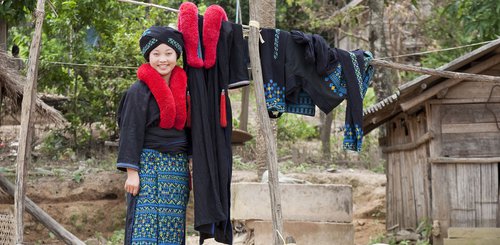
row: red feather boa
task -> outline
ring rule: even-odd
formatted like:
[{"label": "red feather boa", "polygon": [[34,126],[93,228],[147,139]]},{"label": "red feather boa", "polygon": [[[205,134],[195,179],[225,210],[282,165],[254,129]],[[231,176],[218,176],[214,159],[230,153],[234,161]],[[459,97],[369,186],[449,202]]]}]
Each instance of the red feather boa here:
[{"label": "red feather boa", "polygon": [[219,37],[222,21],[227,21],[228,19],[226,14],[223,8],[218,5],[212,5],[207,8],[204,16],[203,25],[203,45],[205,49],[205,61],[204,66],[207,70],[215,65],[217,50],[217,45]]},{"label": "red feather boa", "polygon": [[169,87],[162,77],[150,64],[147,63],[140,66],[137,72],[137,77],[146,84],[152,93],[160,109],[160,120],[159,127],[167,129],[172,128],[172,127],[178,130],[182,130],[186,123],[186,118],[187,114],[186,109],[186,96],[187,76],[184,70],[178,66],[174,67],[170,78]]},{"label": "red feather boa", "polygon": [[201,49],[198,26],[198,10],[196,4],[189,2],[185,2],[180,5],[178,17],[178,29],[183,35],[188,65],[195,68],[200,68],[204,67],[207,69],[213,67],[215,64],[217,53],[217,45],[220,33],[220,29],[223,21],[227,21],[228,19],[224,9],[218,5],[212,5],[207,8],[203,20],[203,28],[202,32],[203,40],[203,46],[205,50],[205,59],[199,55]]},{"label": "red feather boa", "polygon": [[187,57],[187,64],[195,68],[199,68],[203,67],[203,62],[202,57],[198,57],[198,50],[202,48],[199,45],[198,19],[198,11],[197,6],[193,3],[189,2],[185,2],[180,5],[178,17],[178,30],[183,34],[183,38]]}]

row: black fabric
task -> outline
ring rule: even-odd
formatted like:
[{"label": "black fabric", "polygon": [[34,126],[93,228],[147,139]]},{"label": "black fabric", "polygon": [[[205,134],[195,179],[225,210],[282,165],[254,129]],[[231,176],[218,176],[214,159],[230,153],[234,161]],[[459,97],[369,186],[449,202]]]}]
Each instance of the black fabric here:
[{"label": "black fabric", "polygon": [[311,98],[314,102],[323,112],[328,113],[346,98],[331,91],[330,83],[326,82],[324,77],[320,76],[316,71],[315,64],[305,60],[306,45],[295,42],[293,38],[288,38],[286,45],[286,56],[285,73],[287,74],[286,81],[286,100],[298,104],[299,95],[302,88]]},{"label": "black fabric", "polygon": [[[191,128],[193,136],[193,177],[195,229],[200,232],[200,245],[205,239],[214,237],[216,241],[227,244],[232,244],[232,226],[230,220],[230,188],[232,169],[232,151],[231,147],[232,117],[230,98],[226,95],[227,126],[222,128],[219,121],[220,111],[220,95],[223,89],[227,92],[230,84],[236,84],[242,81],[248,81],[247,63],[245,59],[245,54],[241,49],[245,44],[242,34],[242,26],[228,22],[222,22],[217,48],[216,65],[209,69],[191,67],[185,63],[185,69],[188,76],[188,85],[191,97],[192,108],[191,113]],[[199,15],[198,26],[201,41],[203,17]]]},{"label": "black fabric", "polygon": [[183,130],[166,130],[162,128],[158,127],[153,127],[146,130],[144,140],[144,144],[143,148],[156,150],[163,153],[188,152],[188,141],[186,132]]},{"label": "black fabric", "polygon": [[125,171],[127,167],[139,169],[140,154],[145,147],[165,153],[191,152],[190,139],[190,130],[163,129],[158,127],[160,116],[158,105],[153,95],[145,83],[141,81],[137,81],[130,87],[122,97],[118,110],[117,117],[120,133],[117,165],[117,169]]},{"label": "black fabric", "polygon": [[230,24],[232,29],[232,38],[227,41],[231,42],[229,53],[229,58],[228,62],[230,75],[227,89],[236,89],[250,84],[249,79],[249,74],[248,67],[250,62],[249,57],[248,42],[243,37],[243,30],[242,26],[234,23],[228,22],[223,22],[222,28]]},{"label": "black fabric", "polygon": [[291,35],[295,42],[306,45],[305,48],[304,58],[305,58],[307,62],[315,64],[317,73],[322,76],[327,75],[336,66],[337,56],[335,50],[330,48],[330,46],[325,39],[321,36],[317,34],[306,34],[302,32],[298,31],[291,31]]},{"label": "black fabric", "polygon": [[180,57],[184,48],[184,44],[182,34],[178,31],[170,27],[153,26],[144,31],[139,41],[140,48],[143,55],[145,59],[149,62],[149,55],[152,50],[162,43],[167,45],[174,49],[177,54],[177,58]]},{"label": "black fabric", "polygon": [[125,234],[124,245],[130,245],[132,242],[133,229],[135,212],[136,208],[137,198],[137,196],[133,196],[132,194],[128,193],[126,194],[127,206],[127,213],[126,217]]},{"label": "black fabric", "polygon": [[264,89],[266,102],[266,106],[268,111],[269,117],[274,118],[278,118],[286,111],[285,92],[285,53],[285,46],[287,39],[290,36],[280,29],[271,29],[263,28],[260,33],[264,42],[259,42],[259,47]]},{"label": "black fabric", "polygon": [[364,87],[368,85],[363,83],[362,77],[358,77],[356,69],[360,69],[358,71],[365,71],[364,51],[360,50],[357,50],[350,52],[338,49],[338,56],[343,69],[343,73],[344,77],[347,82],[347,100],[345,124],[344,141],[343,145],[345,149],[357,151],[361,151],[361,146],[363,134],[362,131],[362,125],[363,121],[362,117],[363,109],[363,98],[365,94]]}]

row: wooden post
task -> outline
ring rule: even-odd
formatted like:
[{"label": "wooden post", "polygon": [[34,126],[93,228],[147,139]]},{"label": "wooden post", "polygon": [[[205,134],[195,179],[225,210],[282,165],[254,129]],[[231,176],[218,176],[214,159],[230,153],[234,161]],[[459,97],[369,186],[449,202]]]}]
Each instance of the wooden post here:
[{"label": "wooden post", "polygon": [[[25,201],[27,210],[37,221],[41,223],[53,233],[57,237],[62,241],[68,244],[84,245],[85,243],[78,239],[78,238],[68,231],[56,221],[51,217],[42,209],[36,205],[33,201],[26,197]],[[0,174],[0,189],[4,190],[8,195],[13,197],[15,193],[15,189],[14,185],[7,180],[4,176]]]},{"label": "wooden post", "polygon": [[45,0],[38,0],[36,9],[34,12],[36,20],[35,29],[30,49],[28,70],[27,75],[27,83],[24,88],[24,93],[22,103],[21,125],[17,161],[17,174],[15,196],[16,235],[16,244],[23,244],[24,236],[23,238],[24,226],[23,218],[25,199],[25,184],[26,170],[31,158],[31,136],[33,127],[32,116],[35,107],[33,105],[36,99],[37,76],[39,60],[40,44],[44,14]]},{"label": "wooden post", "polygon": [[257,108],[257,114],[260,121],[260,129],[264,139],[264,142],[260,142],[267,148],[267,160],[269,176],[269,183],[273,225],[273,235],[274,245],[278,245],[283,244],[282,240],[283,234],[283,228],[281,200],[279,185],[276,147],[274,135],[271,128],[271,123],[267,111],[264,98],[264,91],[259,50],[259,29],[257,20],[258,8],[256,1],[250,1],[250,23],[249,46],[249,51],[252,70]]}]

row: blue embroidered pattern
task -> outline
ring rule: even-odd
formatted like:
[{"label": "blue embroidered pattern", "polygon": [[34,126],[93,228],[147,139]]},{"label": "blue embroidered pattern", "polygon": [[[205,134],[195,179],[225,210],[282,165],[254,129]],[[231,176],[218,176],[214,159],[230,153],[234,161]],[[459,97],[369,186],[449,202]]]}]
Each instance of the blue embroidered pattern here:
[{"label": "blue embroidered pattern", "polygon": [[133,245],[174,244],[184,244],[185,234],[185,225],[186,209],[189,197],[189,191],[188,182],[189,180],[187,158],[186,154],[181,153],[175,154],[161,153],[157,151],[144,149],[141,155],[141,159],[139,175],[141,180],[140,185],[140,191],[137,201],[134,219],[132,242]]},{"label": "blue embroidered pattern", "polygon": [[[333,72],[324,77],[324,81],[329,83],[330,90],[339,96],[343,97],[347,95],[346,81],[343,76],[342,71],[342,67],[340,63],[338,63]],[[360,69],[355,55],[349,51],[354,66],[356,75],[360,89],[361,97],[362,99],[366,93],[368,88],[371,83],[371,79],[374,73],[374,68],[370,65],[366,65],[363,74]],[[364,51],[364,60],[365,64],[369,64],[373,58],[373,55],[368,51]]]},{"label": "blue embroidered pattern", "polygon": [[332,92],[333,92],[339,96],[342,97],[346,96],[347,92],[347,87],[345,79],[342,79],[342,67],[340,63],[339,63],[333,72],[324,77],[325,82],[329,83],[329,86]]},{"label": "blue embroidered pattern", "polygon": [[159,41],[155,38],[153,38],[142,48],[141,53],[144,55],[149,48],[157,42]]},{"label": "blue embroidered pattern", "polygon": [[286,108],[285,97],[285,86],[281,87],[276,83],[272,81],[274,80],[270,80],[269,83],[265,83],[264,86],[265,92],[266,104],[268,111],[275,113],[279,112],[280,113],[284,112]]},{"label": "blue embroidered pattern", "polygon": [[147,29],[143,32],[142,37],[147,35],[151,33],[151,30],[149,29]]},{"label": "blue embroidered pattern", "polygon": [[175,47],[179,53],[182,53],[182,48],[180,44],[178,42],[171,38],[168,38],[167,42]]},{"label": "blue embroidered pattern", "polygon": [[275,33],[274,46],[274,54],[273,56],[276,61],[278,58],[279,52],[278,54],[279,43],[279,39],[280,29],[276,29]]},{"label": "blue embroidered pattern", "polygon": [[363,89],[363,78],[361,74],[360,68],[355,54],[351,52],[349,52],[350,58],[351,56],[351,61],[352,61],[356,76],[356,79],[358,83],[360,93],[360,97],[363,98],[364,98]]},{"label": "blue embroidered pattern", "polygon": [[[365,94],[366,95],[367,90],[369,86],[371,83],[371,78],[372,78],[374,73],[374,69],[373,66],[369,65],[366,65],[363,82],[362,91],[362,97],[363,99]],[[365,51],[364,54],[364,60],[365,64],[370,64],[371,60],[373,59],[373,55],[371,52],[367,51]]]},{"label": "blue embroidered pattern", "polygon": [[352,125],[348,124],[344,126],[346,127],[345,128],[343,146],[345,150],[360,151],[361,151],[362,147],[362,143],[363,133],[362,127],[356,124]]}]

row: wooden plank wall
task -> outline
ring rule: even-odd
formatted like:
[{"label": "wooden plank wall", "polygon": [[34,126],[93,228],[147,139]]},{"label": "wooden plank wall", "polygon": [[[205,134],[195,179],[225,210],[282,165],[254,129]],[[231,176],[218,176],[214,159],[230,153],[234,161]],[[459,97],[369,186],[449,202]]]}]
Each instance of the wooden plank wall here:
[{"label": "wooden plank wall", "polygon": [[446,239],[444,239],[444,245],[489,245],[500,244],[500,228],[457,228],[453,227],[448,230],[449,237]]},{"label": "wooden plank wall", "polygon": [[[430,157],[478,158],[499,157],[500,153],[500,109],[500,87],[495,87],[490,83],[482,83],[465,81],[456,86],[449,89],[442,99],[430,102],[427,106],[429,113],[428,121],[430,130],[434,131],[436,136],[430,145]],[[452,162],[431,164],[432,178],[432,215],[434,220],[439,220],[441,229],[441,236],[436,238],[433,244],[443,244],[443,238],[447,238],[447,231],[449,227],[495,227],[500,226],[499,201],[499,163],[494,162],[488,163],[457,163]]]},{"label": "wooden plank wall", "polygon": [[[415,149],[392,151],[387,153],[388,162],[387,177],[388,181],[387,188],[387,213],[386,222],[387,228],[397,227],[397,229],[416,229],[421,221],[430,217],[431,208],[430,207],[430,166],[427,161],[428,155],[428,148],[427,144],[423,144]],[[388,146],[400,145],[414,142],[427,132],[425,113],[422,111],[414,115],[397,117],[387,124],[388,140]]]}]

